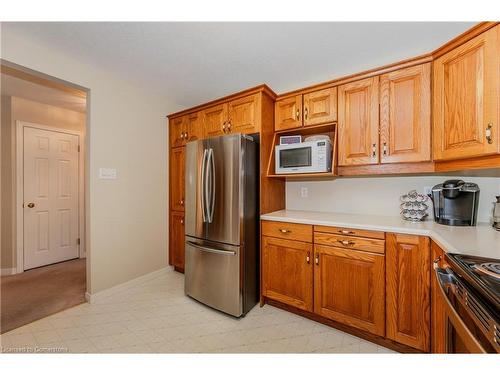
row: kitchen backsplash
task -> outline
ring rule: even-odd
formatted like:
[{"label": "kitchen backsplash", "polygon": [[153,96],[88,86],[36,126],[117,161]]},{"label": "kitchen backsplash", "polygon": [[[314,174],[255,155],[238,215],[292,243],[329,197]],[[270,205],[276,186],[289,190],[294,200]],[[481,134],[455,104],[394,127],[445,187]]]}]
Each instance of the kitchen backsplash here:
[{"label": "kitchen backsplash", "polygon": [[[374,178],[370,177],[342,178],[326,181],[286,181],[286,209],[305,210],[325,212],[353,213],[360,214],[392,216],[400,215],[399,196],[415,188],[419,193],[423,193],[425,187],[431,187],[448,179],[460,179],[478,184],[481,189],[477,220],[481,222],[491,222],[493,203],[496,195],[500,195],[500,177],[465,177],[443,176],[413,176],[409,177],[384,177]],[[428,218],[433,218],[430,206]],[[306,193],[303,188],[307,189],[307,197],[302,196]]]}]

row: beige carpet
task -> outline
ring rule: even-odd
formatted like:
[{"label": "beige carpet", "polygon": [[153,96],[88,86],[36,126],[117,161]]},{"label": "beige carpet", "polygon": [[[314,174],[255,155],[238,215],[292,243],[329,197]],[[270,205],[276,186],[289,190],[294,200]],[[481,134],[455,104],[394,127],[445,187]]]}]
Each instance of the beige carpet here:
[{"label": "beige carpet", "polygon": [[81,303],[85,302],[86,278],[86,264],[85,259],[77,259],[26,271],[21,274],[1,277],[1,309],[0,332],[3,333]]}]

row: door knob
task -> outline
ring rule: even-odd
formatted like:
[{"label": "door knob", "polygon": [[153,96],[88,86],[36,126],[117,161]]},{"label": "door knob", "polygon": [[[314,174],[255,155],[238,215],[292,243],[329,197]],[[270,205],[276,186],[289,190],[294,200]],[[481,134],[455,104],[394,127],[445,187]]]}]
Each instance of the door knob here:
[{"label": "door knob", "polygon": [[31,202],[27,204],[27,207],[30,208],[34,208],[35,206],[36,205],[32,202]]}]

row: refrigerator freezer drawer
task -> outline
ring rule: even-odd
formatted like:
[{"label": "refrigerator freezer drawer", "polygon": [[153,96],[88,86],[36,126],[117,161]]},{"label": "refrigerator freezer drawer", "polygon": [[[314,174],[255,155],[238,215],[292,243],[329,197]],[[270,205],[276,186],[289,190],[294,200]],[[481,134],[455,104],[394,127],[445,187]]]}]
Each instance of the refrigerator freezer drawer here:
[{"label": "refrigerator freezer drawer", "polygon": [[209,306],[234,316],[238,317],[242,315],[243,311],[242,290],[240,278],[240,261],[241,251],[240,247],[205,241],[189,237],[186,237],[185,252],[186,261],[185,272],[185,293],[195,299]]}]

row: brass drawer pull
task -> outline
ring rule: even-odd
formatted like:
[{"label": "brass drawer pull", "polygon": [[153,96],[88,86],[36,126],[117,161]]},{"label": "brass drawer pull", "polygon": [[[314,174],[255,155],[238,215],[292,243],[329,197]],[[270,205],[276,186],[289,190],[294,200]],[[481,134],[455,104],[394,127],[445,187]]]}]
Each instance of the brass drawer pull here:
[{"label": "brass drawer pull", "polygon": [[300,118],[300,112],[298,108],[296,111],[296,120],[299,120]]},{"label": "brass drawer pull", "polygon": [[304,112],[304,116],[307,121],[308,115],[308,109],[309,108],[305,107]]},{"label": "brass drawer pull", "polygon": [[355,232],[348,230],[340,230],[337,232],[344,234],[355,234]]},{"label": "brass drawer pull", "polygon": [[310,263],[310,252],[309,251],[307,252],[306,261],[309,265]]},{"label": "brass drawer pull", "polygon": [[372,157],[376,157],[376,143],[373,143],[372,146]]},{"label": "brass drawer pull", "polygon": [[492,130],[493,124],[491,123],[489,123],[486,129],[485,136],[486,134],[486,139],[488,143],[488,144],[492,144],[493,142],[492,134]]},{"label": "brass drawer pull", "polygon": [[338,242],[345,246],[351,246],[355,244],[355,242],[354,241],[344,240],[337,240],[337,242]]},{"label": "brass drawer pull", "polygon": [[318,265],[319,265],[319,254],[316,254],[315,259],[315,264]]},{"label": "brass drawer pull", "polygon": [[291,230],[285,229],[280,229],[278,230],[282,233],[291,233]]}]

